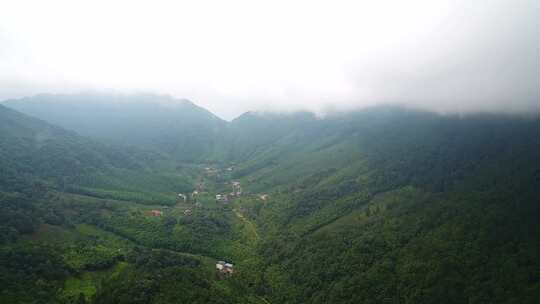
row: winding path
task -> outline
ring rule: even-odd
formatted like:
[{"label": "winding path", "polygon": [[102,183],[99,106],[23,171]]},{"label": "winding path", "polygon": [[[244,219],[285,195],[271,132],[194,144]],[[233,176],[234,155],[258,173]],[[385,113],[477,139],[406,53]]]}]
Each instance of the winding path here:
[{"label": "winding path", "polygon": [[233,208],[233,212],[239,219],[245,223],[247,227],[250,232],[254,237],[256,241],[260,240],[260,237],[254,224],[248,219],[238,210],[235,208]]}]

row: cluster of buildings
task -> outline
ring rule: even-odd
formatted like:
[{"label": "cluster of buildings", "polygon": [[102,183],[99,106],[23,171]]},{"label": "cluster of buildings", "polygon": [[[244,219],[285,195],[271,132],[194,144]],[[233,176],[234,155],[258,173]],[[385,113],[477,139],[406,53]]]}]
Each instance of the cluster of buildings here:
[{"label": "cluster of buildings", "polygon": [[234,181],[236,182],[232,182],[232,193],[231,191],[230,195],[235,196],[240,196],[242,193],[242,189],[240,183],[241,182]]},{"label": "cluster of buildings", "polygon": [[240,183],[241,182],[234,181],[236,182],[232,182],[232,190],[233,191],[228,194],[218,194],[215,196],[217,202],[228,203],[232,198],[241,196],[242,194],[242,189]]},{"label": "cluster of buildings", "polygon": [[204,173],[208,176],[210,176],[215,177],[220,175],[223,173],[229,173],[235,170],[235,165],[229,165],[231,166],[218,168],[210,166],[204,168]]},{"label": "cluster of buildings", "polygon": [[217,202],[226,203],[230,202],[229,201],[229,196],[226,194],[217,194],[215,197]]},{"label": "cluster of buildings", "polygon": [[205,174],[208,176],[214,176],[218,175],[219,171],[220,170],[210,167],[206,167],[205,170]]}]

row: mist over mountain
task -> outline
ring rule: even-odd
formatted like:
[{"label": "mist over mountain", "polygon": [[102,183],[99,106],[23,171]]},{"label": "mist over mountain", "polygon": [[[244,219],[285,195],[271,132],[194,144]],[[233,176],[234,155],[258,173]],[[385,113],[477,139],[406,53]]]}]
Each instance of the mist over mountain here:
[{"label": "mist over mountain", "polygon": [[6,101],[3,104],[24,113],[37,117],[85,136],[89,136],[106,142],[157,150],[185,159],[192,159],[205,156],[217,139],[217,134],[224,126],[225,122],[208,111],[187,100],[151,94],[137,94],[131,95],[111,94],[82,93],[73,95],[49,95],[45,94],[32,97]]}]

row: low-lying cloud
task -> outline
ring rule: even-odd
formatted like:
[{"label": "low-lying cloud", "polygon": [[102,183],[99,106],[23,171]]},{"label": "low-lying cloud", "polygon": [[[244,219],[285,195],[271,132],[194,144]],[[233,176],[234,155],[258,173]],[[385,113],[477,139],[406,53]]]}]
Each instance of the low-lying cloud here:
[{"label": "low-lying cloud", "polygon": [[154,1],[145,4],[135,1],[18,1],[3,5],[0,11],[0,98],[5,99],[46,92],[69,93],[87,90],[148,91],[190,99],[226,118],[231,118],[247,110],[275,110],[286,111],[305,109],[316,111],[341,110],[390,103],[420,107],[441,112],[500,111],[527,112],[540,110],[540,2],[532,0],[467,1],[463,0],[414,1],[188,1],[184,2]]}]

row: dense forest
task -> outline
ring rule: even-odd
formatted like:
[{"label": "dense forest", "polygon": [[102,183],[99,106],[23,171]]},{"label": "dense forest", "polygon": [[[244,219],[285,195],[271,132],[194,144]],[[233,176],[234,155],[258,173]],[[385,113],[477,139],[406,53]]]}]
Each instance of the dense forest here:
[{"label": "dense forest", "polygon": [[[5,102],[15,110],[0,105],[0,246],[0,303],[495,303],[537,303],[540,298],[540,118],[490,114],[444,115],[395,107],[377,107],[321,118],[309,113],[281,114],[247,113],[228,123],[186,101],[178,110],[163,110],[161,97],[143,95],[132,101],[107,101],[107,96],[42,96]],[[214,199],[217,194],[230,193],[233,180],[242,184],[242,193],[225,202]],[[234,273],[228,277],[216,273],[215,264],[222,260],[234,263]],[[147,116],[146,132],[127,132]],[[105,106],[107,118],[88,109]],[[70,99],[84,99],[84,106],[70,106]]]}]

